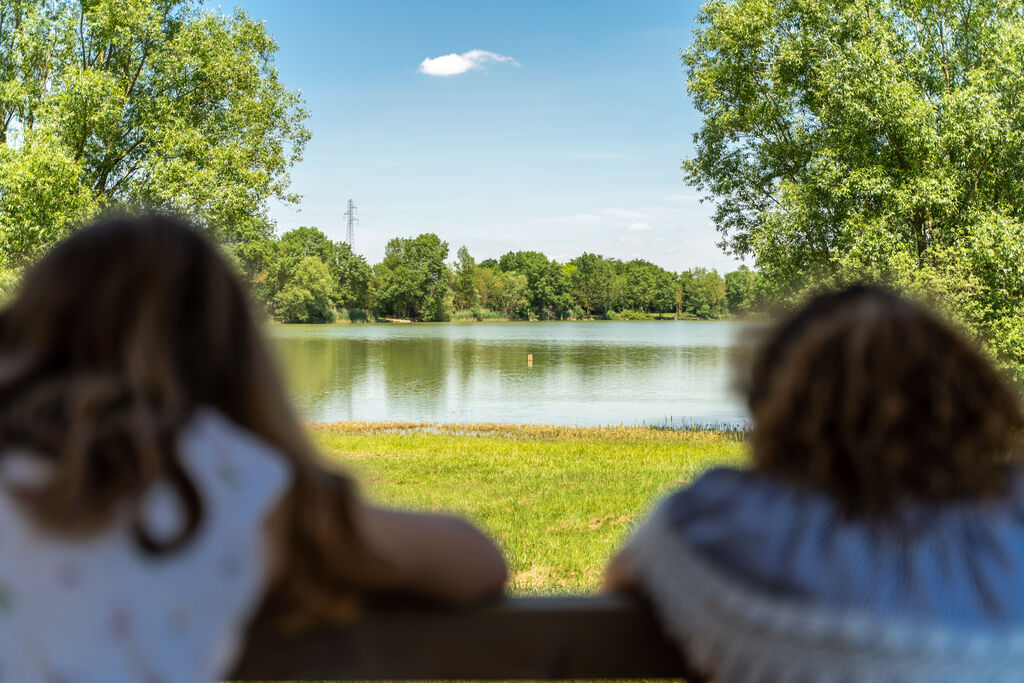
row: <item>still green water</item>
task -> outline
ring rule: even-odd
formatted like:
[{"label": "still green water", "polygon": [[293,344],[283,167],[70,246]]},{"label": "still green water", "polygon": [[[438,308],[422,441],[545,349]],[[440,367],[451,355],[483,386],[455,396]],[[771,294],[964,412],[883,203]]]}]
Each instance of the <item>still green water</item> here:
[{"label": "still green water", "polygon": [[741,400],[732,392],[734,366],[744,342],[756,326],[750,323],[660,321],[652,322],[573,322],[305,325],[276,326],[270,329],[294,400],[304,418],[315,421],[364,420],[401,420],[447,422],[498,422],[595,425],[606,424],[742,424],[746,416]]}]

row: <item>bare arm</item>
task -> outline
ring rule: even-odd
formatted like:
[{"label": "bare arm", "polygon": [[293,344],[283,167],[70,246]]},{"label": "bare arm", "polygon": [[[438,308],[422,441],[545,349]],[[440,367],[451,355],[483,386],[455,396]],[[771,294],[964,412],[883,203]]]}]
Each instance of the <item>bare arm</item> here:
[{"label": "bare arm", "polygon": [[[506,579],[506,566],[502,554],[484,534],[465,520],[450,516],[422,514],[376,507],[357,500],[350,508],[355,531],[367,552],[360,566],[347,567],[346,574],[354,589],[371,593],[396,593],[459,604],[472,602],[499,595]],[[273,583],[281,578],[285,570],[289,511],[289,501],[283,501],[267,521],[269,574]]]},{"label": "bare arm", "polygon": [[633,564],[634,554],[631,548],[628,544],[613,556],[606,567],[601,592],[638,592],[641,586]]},{"label": "bare arm", "polygon": [[456,517],[421,514],[362,505],[358,515],[358,527],[371,553],[388,568],[368,578],[367,591],[406,593],[454,603],[468,603],[499,595],[507,576],[505,561],[497,547],[474,526]]}]

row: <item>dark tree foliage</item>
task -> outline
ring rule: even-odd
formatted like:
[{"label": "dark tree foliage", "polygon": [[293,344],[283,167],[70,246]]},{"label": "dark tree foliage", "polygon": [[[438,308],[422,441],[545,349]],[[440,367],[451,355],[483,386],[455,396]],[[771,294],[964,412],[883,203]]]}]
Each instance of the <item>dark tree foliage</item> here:
[{"label": "dark tree foliage", "polygon": [[565,317],[572,308],[569,278],[561,265],[537,251],[519,251],[505,253],[499,260],[499,267],[506,273],[514,272],[525,276],[531,315],[541,319],[559,319]]},{"label": "dark tree foliage", "polygon": [[575,302],[586,315],[602,315],[613,308],[616,302],[619,281],[613,262],[598,255],[586,253],[570,261],[570,281]]},{"label": "dark tree foliage", "polygon": [[799,300],[808,290],[860,280],[879,281],[913,295],[939,300],[964,327],[983,339],[1011,372],[1024,382],[1024,116],[1024,4],[1016,0],[709,0],[699,12],[694,40],[683,54],[691,96],[703,119],[695,138],[695,155],[684,163],[685,175],[716,206],[715,221],[727,252],[753,257],[773,296]]},{"label": "dark tree foliage", "polygon": [[242,234],[251,241],[230,242],[225,245],[244,275],[250,278],[256,296],[264,301],[273,316],[287,322],[326,322],[334,320],[334,309],[361,309],[367,307],[371,270],[365,259],[353,253],[348,244],[333,242],[317,228],[301,227],[285,233],[279,238],[257,227]]},{"label": "dark tree foliage", "polygon": [[622,308],[641,312],[666,313],[674,311],[676,303],[676,283],[673,274],[652,263],[642,260],[633,260],[622,265],[622,280],[620,303]]},{"label": "dark tree foliage", "polygon": [[372,288],[375,313],[379,316],[434,321],[447,320],[451,309],[451,272],[445,262],[448,255],[448,244],[432,233],[424,233],[415,238],[395,238],[388,242],[383,261],[373,268]]},{"label": "dark tree foliage", "polygon": [[698,268],[676,274],[641,259],[624,262],[586,253],[563,265],[536,251],[518,251],[478,263],[464,246],[458,250],[455,261],[447,264],[448,244],[430,232],[414,238],[394,238],[388,243],[383,261],[372,268],[344,242],[333,242],[318,228],[300,227],[276,237],[267,223],[256,222],[237,232],[223,245],[273,317],[286,322],[322,322],[341,317],[352,321],[366,319],[365,310],[379,317],[442,322],[456,312],[479,319],[498,316],[513,319],[560,319],[585,317],[642,318],[658,315],[707,319],[754,312],[765,299],[759,273],[744,266],[723,278],[715,271]]}]

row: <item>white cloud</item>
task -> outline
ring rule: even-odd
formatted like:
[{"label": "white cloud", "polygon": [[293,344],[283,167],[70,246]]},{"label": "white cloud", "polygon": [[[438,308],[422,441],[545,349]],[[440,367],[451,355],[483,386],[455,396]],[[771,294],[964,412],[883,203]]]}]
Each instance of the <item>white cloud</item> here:
[{"label": "white cloud", "polygon": [[514,58],[479,49],[475,49],[461,54],[454,53],[433,58],[425,58],[419,66],[419,72],[434,76],[448,76],[462,74],[468,71],[483,69],[483,65],[489,62],[509,63],[516,66],[520,66],[519,62]]},{"label": "white cloud", "polygon": [[651,226],[645,222],[635,222],[628,225],[627,230],[631,232],[650,231],[652,230]]}]

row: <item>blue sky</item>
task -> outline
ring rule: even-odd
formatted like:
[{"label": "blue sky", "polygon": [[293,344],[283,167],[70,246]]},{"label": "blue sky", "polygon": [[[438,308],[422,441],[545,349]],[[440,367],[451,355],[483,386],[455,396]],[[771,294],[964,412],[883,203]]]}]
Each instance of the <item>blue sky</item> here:
[{"label": "blue sky", "polygon": [[678,164],[690,151],[699,120],[688,101],[678,53],[690,40],[697,3],[689,0],[401,1],[241,0],[238,5],[265,23],[279,43],[278,67],[285,84],[302,92],[312,113],[309,125],[314,134],[303,161],[293,172],[293,189],[304,196],[298,209],[274,202],[270,212],[281,230],[313,224],[335,239],[343,239],[345,202],[354,198],[360,217],[354,249],[376,263],[389,238],[436,231],[455,250],[464,243],[479,261],[515,249],[535,249],[563,261],[586,250],[623,259],[644,258],[674,270],[700,265],[731,271],[737,263],[717,250],[710,206],[698,204],[695,190],[686,186]]}]

